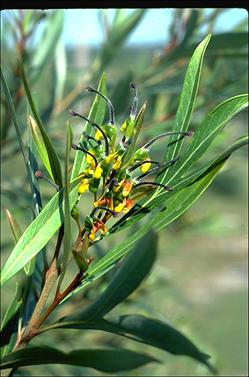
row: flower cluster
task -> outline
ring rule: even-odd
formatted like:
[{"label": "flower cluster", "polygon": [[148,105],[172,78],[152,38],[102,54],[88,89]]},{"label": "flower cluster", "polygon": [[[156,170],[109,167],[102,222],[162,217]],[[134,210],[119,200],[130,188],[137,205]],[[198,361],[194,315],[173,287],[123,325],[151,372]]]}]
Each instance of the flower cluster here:
[{"label": "flower cluster", "polygon": [[[176,135],[191,136],[192,132],[169,132],[159,135],[141,147],[137,149],[135,143],[138,135],[139,129],[142,123],[146,105],[144,105],[138,113],[137,110],[138,99],[136,85],[131,82],[131,88],[133,91],[133,100],[131,105],[129,118],[122,124],[119,131],[115,124],[114,108],[110,100],[100,92],[90,87],[87,88],[88,91],[95,93],[101,97],[107,102],[109,110],[109,120],[107,124],[99,125],[82,115],[70,109],[70,114],[85,120],[94,128],[95,132],[94,136],[83,133],[84,139],[78,146],[74,144],[71,146],[76,150],[80,150],[85,154],[86,160],[86,166],[83,172],[81,172],[82,179],[79,188],[79,195],[84,194],[87,190],[94,194],[94,208],[90,215],[86,217],[84,228],[84,233],[92,243],[94,241],[97,233],[105,234],[107,230],[106,226],[106,222],[112,217],[122,213],[126,214],[132,207],[134,203],[134,191],[141,186],[162,187],[167,190],[171,190],[171,187],[155,182],[146,182],[142,180],[149,175],[157,173],[166,166],[150,159],[150,148],[153,143],[163,137],[176,134]],[[168,166],[176,161],[168,161]]]}]

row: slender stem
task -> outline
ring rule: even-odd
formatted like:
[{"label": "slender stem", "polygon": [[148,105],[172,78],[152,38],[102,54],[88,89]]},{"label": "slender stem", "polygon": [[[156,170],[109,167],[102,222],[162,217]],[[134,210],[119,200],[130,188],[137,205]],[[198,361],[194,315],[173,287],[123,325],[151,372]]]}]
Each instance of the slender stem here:
[{"label": "slender stem", "polygon": [[86,117],[72,110],[69,110],[69,112],[72,116],[76,116],[81,118],[82,119],[86,121],[91,125],[96,128],[100,131],[105,141],[106,147],[106,156],[110,155],[109,154],[109,144],[108,139],[106,135],[99,125],[92,121]]},{"label": "slender stem", "polygon": [[79,150],[89,155],[93,158],[95,164],[95,168],[97,167],[98,163],[96,157],[91,153],[85,149],[76,145],[77,144],[72,144],[72,148],[75,150]]},{"label": "slender stem", "polygon": [[64,234],[64,224],[59,228],[59,232],[56,245],[54,254],[53,259],[54,260],[58,258],[59,252],[61,247]]},{"label": "slender stem", "polygon": [[37,327],[37,323],[48,298],[51,291],[57,279],[58,275],[58,271],[56,265],[56,259],[54,259],[51,265],[46,273],[45,285],[44,286],[42,292],[38,301],[35,308],[28,325],[24,332],[23,336],[22,337],[16,344],[14,348],[14,350],[18,348],[20,344],[24,343],[28,343],[31,338],[33,337]]},{"label": "slender stem", "polygon": [[165,190],[172,191],[172,188],[171,187],[160,183],[154,182],[140,182],[136,184],[131,188],[134,189],[143,185],[150,186],[156,186],[164,188]]},{"label": "slender stem", "polygon": [[149,163],[158,165],[158,167],[161,167],[161,163],[158,162],[153,160],[145,160],[136,164],[130,168],[129,169],[130,173],[131,172],[144,164]]},{"label": "slender stem", "polygon": [[95,93],[101,97],[107,102],[109,110],[109,123],[113,125],[115,124],[114,108],[111,102],[107,97],[97,90],[89,86],[85,89],[89,92]]},{"label": "slender stem", "polygon": [[61,293],[58,292],[54,300],[50,306],[48,308],[44,315],[40,317],[40,318],[36,323],[36,328],[39,328],[41,325],[47,318],[60,302],[72,291],[80,284],[80,281],[82,277],[82,272],[79,272],[72,281],[66,289]]},{"label": "slender stem", "polygon": [[184,132],[185,131],[173,132],[170,131],[157,136],[143,146],[144,149],[146,149],[150,147],[153,143],[162,138],[168,136],[177,135],[188,136],[192,136],[193,132],[192,131],[188,131]]},{"label": "slender stem", "polygon": [[137,113],[138,101],[137,88],[135,83],[133,82],[129,84],[131,85],[130,86],[134,93],[134,95],[132,103],[130,110],[130,116],[131,116],[135,117]]}]

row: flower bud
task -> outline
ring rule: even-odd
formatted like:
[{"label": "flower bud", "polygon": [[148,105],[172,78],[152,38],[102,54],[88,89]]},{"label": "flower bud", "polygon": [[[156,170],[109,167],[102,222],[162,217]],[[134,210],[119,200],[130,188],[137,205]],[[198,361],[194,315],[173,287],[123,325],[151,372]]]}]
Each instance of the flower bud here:
[{"label": "flower bud", "polygon": [[124,181],[123,185],[121,186],[123,187],[122,194],[124,197],[127,197],[129,194],[131,190],[132,186],[132,182],[130,181]]},{"label": "flower bud", "polygon": [[95,140],[98,141],[102,140],[103,139],[103,135],[98,128],[95,134]]},{"label": "flower bud", "polygon": [[113,168],[114,170],[118,170],[120,168],[121,164],[122,157],[120,156],[118,156],[114,164],[113,163]]},{"label": "flower bud", "polygon": [[145,173],[150,169],[151,163],[149,160],[145,160],[148,162],[141,164],[140,169],[140,171],[143,173]]},{"label": "flower bud", "polygon": [[140,148],[135,152],[133,157],[133,161],[140,160],[145,160],[149,159],[149,155],[148,150],[142,147],[143,148]]},{"label": "flower bud", "polygon": [[94,172],[94,178],[96,179],[100,179],[100,178],[102,174],[103,170],[100,165],[101,164],[98,164]]},{"label": "flower bud", "polygon": [[118,213],[122,212],[126,204],[126,200],[124,198],[123,202],[119,203],[114,209],[114,211]]},{"label": "flower bud", "polygon": [[87,179],[83,179],[81,182],[81,183],[78,190],[79,193],[82,194],[89,189],[89,180]]}]

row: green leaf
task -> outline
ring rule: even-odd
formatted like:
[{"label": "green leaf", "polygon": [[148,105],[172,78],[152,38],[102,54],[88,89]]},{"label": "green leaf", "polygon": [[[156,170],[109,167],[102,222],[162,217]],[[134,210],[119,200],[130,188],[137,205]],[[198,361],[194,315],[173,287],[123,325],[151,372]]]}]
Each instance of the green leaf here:
[{"label": "green leaf", "polygon": [[34,190],[33,191],[32,177],[32,173],[27,161],[25,153],[25,148],[22,140],[20,128],[15,109],[9,89],[2,69],[1,67],[1,80],[3,88],[4,93],[6,98],[8,107],[14,124],[19,144],[22,154],[24,161],[28,179],[32,194],[33,194]]},{"label": "green leaf", "polygon": [[74,294],[101,276],[114,267],[118,260],[128,253],[132,248],[133,246],[143,235],[152,230],[158,231],[163,227],[167,225],[185,212],[198,198],[207,188],[224,164],[223,162],[208,171],[206,175],[205,175],[177,193],[171,199],[167,208],[161,211],[157,214],[130,237],[122,242],[97,262],[89,267],[86,277],[78,288],[75,289]]},{"label": "green leaf", "polygon": [[225,33],[221,33],[213,35],[208,51],[207,55],[213,53],[213,51],[218,50],[223,50],[227,49],[232,50],[237,50],[243,47],[249,46],[248,45],[248,33],[246,32],[227,32]]},{"label": "green leaf", "polygon": [[90,320],[102,317],[130,295],[138,287],[149,272],[156,258],[157,244],[157,235],[153,232],[149,232],[136,246],[136,247],[123,262],[113,277],[110,283],[104,292],[88,306],[79,312],[67,317],[67,321],[83,319]]},{"label": "green leaf", "polygon": [[32,83],[36,82],[38,78],[42,72],[47,66],[49,62],[53,57],[56,50],[56,47],[60,37],[63,30],[64,18],[64,11],[58,9],[48,14],[45,27],[43,34],[41,35],[39,47],[34,55],[32,59],[31,73],[31,77]]},{"label": "green leaf", "polygon": [[209,356],[199,350],[192,341],[191,341],[179,331],[167,323],[140,315],[125,315],[118,317],[93,321],[64,322],[57,323],[46,328],[44,331],[56,329],[90,329],[103,331],[127,337],[136,341],[141,342],[168,352],[175,355],[183,355],[191,357],[204,364],[213,371],[213,369],[208,362]]},{"label": "green leaf", "polygon": [[112,26],[115,27],[119,27],[124,21],[125,23],[126,13],[125,9],[118,8],[120,9],[116,9],[115,12],[113,19],[113,22]]},{"label": "green leaf", "polygon": [[[64,221],[63,206],[64,208],[64,189],[61,189],[49,202],[43,209],[33,222],[29,226],[23,234],[16,245],[10,256],[3,267],[1,274],[1,286],[24,267],[47,243]],[[81,178],[79,177],[70,183],[70,209],[72,209],[78,198],[78,184]]]},{"label": "green leaf", "polygon": [[128,148],[123,161],[124,165],[122,166],[125,166],[125,163],[128,163],[132,156],[134,152],[136,147],[136,143],[143,123],[144,116],[146,109],[146,103],[144,103],[136,117],[134,126],[135,134],[132,138],[132,142]]},{"label": "green leaf", "polygon": [[62,177],[59,159],[54,149],[51,141],[47,133],[38,113],[34,102],[32,96],[26,77],[23,65],[21,63],[20,65],[21,77],[30,107],[34,116],[37,125],[40,131],[41,136],[42,136],[49,160],[50,167],[52,174],[54,180],[61,189],[62,186]]},{"label": "green leaf", "polygon": [[193,35],[196,31],[199,17],[200,17],[200,14],[198,10],[194,9],[192,9],[190,15],[187,20],[184,27],[185,31],[185,35],[180,44],[177,48],[181,48],[180,49],[185,45],[188,44]]},{"label": "green leaf", "polygon": [[[94,122],[101,125],[103,122],[105,114],[106,107],[106,103],[105,102],[100,96],[96,95],[92,106],[90,110],[88,118],[92,120]],[[78,176],[84,169],[86,162],[84,154],[80,151],[76,151],[74,163],[73,165],[71,178],[72,180]],[[100,80],[98,87],[98,91],[99,91],[104,95],[106,95],[106,77],[105,73],[103,73]],[[91,135],[92,131],[93,131],[92,127],[87,121],[85,124],[84,130],[87,134]],[[80,139],[81,142],[84,139],[83,134]]]},{"label": "green leaf", "polygon": [[[172,168],[167,170],[170,172],[170,176],[168,180],[167,179],[167,184],[174,183],[174,178],[181,175],[185,173],[187,169],[201,157],[206,151],[215,138],[222,130],[229,121],[237,114],[248,106],[248,94],[233,97],[225,101],[220,104],[209,113],[206,118],[203,122],[200,127],[198,127],[191,140],[191,141],[186,150],[179,159],[173,166]],[[165,179],[162,178],[162,181],[165,182]]]},{"label": "green leaf", "polygon": [[59,40],[55,52],[55,70],[56,74],[55,95],[55,99],[56,103],[60,101],[63,97],[63,92],[66,79],[67,62],[66,57],[66,53],[65,46],[62,41],[63,40]]},{"label": "green leaf", "polygon": [[[40,190],[39,185],[39,181],[35,175],[35,173],[38,169],[38,165],[37,160],[38,156],[38,152],[30,129],[29,130],[28,159],[28,161],[32,171],[32,181],[34,189],[33,199],[34,203],[33,210],[33,216],[34,218],[38,216],[42,209],[42,202]],[[29,275],[33,274],[33,289],[35,288],[36,292],[40,291],[42,283],[42,276],[41,271],[43,270],[44,264],[47,264],[46,255],[46,248],[44,247],[41,253],[37,258],[35,257],[26,265],[24,267],[25,274]],[[28,304],[30,311],[34,304],[34,300],[32,304],[26,303]]]},{"label": "green leaf", "polygon": [[[170,198],[175,195],[177,189],[185,186],[195,179],[200,174],[212,165],[214,161],[212,161],[205,166],[200,171],[199,167],[195,172],[192,180],[192,173],[186,177],[188,169],[202,156],[218,134],[231,119],[248,105],[248,99],[247,95],[240,95],[229,99],[220,104],[208,114],[206,118],[192,137],[192,140],[179,160],[169,169],[169,177],[166,183],[173,187],[173,191],[169,193],[161,189],[154,190],[153,194],[147,198],[140,201],[121,219],[111,228],[109,232],[112,233],[115,231],[120,230],[135,223],[144,216],[145,213],[149,213],[155,207],[165,202],[165,200]],[[161,180],[161,182],[165,175],[158,173]],[[228,150],[223,153],[229,153],[229,148]],[[236,144],[236,149],[240,147]],[[143,210],[147,210],[144,214]]]},{"label": "green leaf", "polygon": [[[196,48],[190,61],[188,67],[185,77],[182,90],[178,107],[176,115],[175,124],[173,130],[174,132],[182,131],[180,132],[187,131],[195,103],[198,89],[202,66],[204,54],[211,37],[210,33]],[[182,146],[183,138],[175,143],[171,143],[176,140],[175,136],[171,136],[169,140],[169,144],[166,151],[164,161],[168,161],[173,159],[177,157]],[[160,180],[162,183],[166,182],[166,177],[170,169],[165,171]]]},{"label": "green leaf", "polygon": [[113,24],[107,35],[106,41],[101,52],[100,59],[100,70],[104,67],[111,61],[113,57],[122,46],[127,38],[141,21],[145,14],[147,9],[136,9],[131,14],[124,16],[123,12],[115,15],[118,16],[114,20]]},{"label": "green leaf", "polygon": [[28,120],[28,124],[32,134],[33,139],[40,157],[43,163],[52,179],[54,178],[52,172],[48,154],[47,149],[45,144],[40,130],[36,122],[30,114],[29,113]]},{"label": "green leaf", "polygon": [[11,230],[15,243],[17,243],[22,234],[21,228],[20,227],[14,217],[12,213],[7,209],[5,210],[7,219],[10,226]]},{"label": "green leaf", "polygon": [[65,169],[64,198],[65,203],[64,214],[64,246],[62,262],[62,269],[60,277],[60,282],[62,281],[65,274],[67,261],[68,259],[69,253],[71,249],[71,239],[72,235],[71,226],[71,220],[70,197],[70,182],[69,165],[69,161],[72,142],[72,132],[69,122],[67,125],[66,154],[65,161]]},{"label": "green leaf", "polygon": [[136,352],[123,349],[82,349],[76,350],[66,353],[51,347],[32,347],[24,349],[9,354],[2,358],[1,363],[1,369],[22,367],[22,366],[46,364],[65,364],[86,367],[93,368],[103,372],[112,373],[129,370],[139,367],[153,361],[154,362],[159,362],[155,358]]},{"label": "green leaf", "polygon": [[12,300],[11,300],[3,317],[1,323],[1,333],[3,329],[18,310],[21,304],[21,302],[18,298],[19,294],[18,285],[16,282],[16,289],[13,296]]},{"label": "green leaf", "polygon": [[1,343],[1,357],[8,353],[12,347],[13,346],[14,346],[13,342],[15,342],[15,330],[16,326],[22,301],[23,300],[19,298],[20,294],[18,287],[18,284],[16,284],[16,289],[14,293],[13,297],[8,306],[2,319],[1,326],[1,331],[0,335]]},{"label": "green leaf", "polygon": [[108,37],[107,42],[108,43],[114,47],[121,47],[122,44],[129,35],[135,28],[142,19],[146,13],[146,9],[138,9],[134,11],[130,14],[125,17],[123,13],[121,17],[117,17],[114,21],[113,26],[109,33]]}]

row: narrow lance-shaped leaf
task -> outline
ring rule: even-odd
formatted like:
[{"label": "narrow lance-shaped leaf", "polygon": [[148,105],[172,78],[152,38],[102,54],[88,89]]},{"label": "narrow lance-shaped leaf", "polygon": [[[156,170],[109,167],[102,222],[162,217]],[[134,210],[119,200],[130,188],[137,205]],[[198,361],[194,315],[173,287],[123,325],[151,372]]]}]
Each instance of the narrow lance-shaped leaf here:
[{"label": "narrow lance-shaped leaf", "polygon": [[16,289],[12,298],[6,310],[1,322],[0,344],[1,348],[1,357],[10,352],[10,351],[14,345],[16,336],[16,325],[18,320],[20,309],[20,308],[22,301],[19,296],[20,296],[19,287],[18,289],[18,284],[16,284]]},{"label": "narrow lance-shaped leaf", "polygon": [[[61,189],[49,202],[43,209],[36,219],[32,222],[23,234],[16,245],[10,256],[3,267],[1,274],[1,285],[3,284],[24,267],[47,243],[64,221],[63,209],[64,207],[63,189]],[[72,209],[78,198],[78,187],[81,177],[79,177],[70,183],[70,209]]]},{"label": "narrow lance-shaped leaf", "polygon": [[80,329],[84,330],[89,329],[103,331],[127,337],[134,340],[163,350],[175,355],[183,355],[188,356],[204,364],[212,371],[214,370],[208,361],[209,356],[201,351],[199,349],[196,345],[183,334],[168,323],[140,315],[123,315],[125,316],[114,317],[92,321],[58,322],[42,330],[45,331],[56,329]]},{"label": "narrow lance-shaped leaf", "polygon": [[10,211],[10,210],[7,209],[5,210],[7,219],[10,226],[11,230],[15,243],[17,243],[22,234],[22,233],[21,229],[19,225],[15,219],[13,215]]},{"label": "narrow lance-shaped leaf", "polygon": [[[90,110],[88,118],[97,124],[101,124],[103,122],[105,114],[106,106],[105,102],[100,96],[96,95],[92,106]],[[85,158],[84,153],[83,155],[81,151],[76,151],[74,162],[72,170],[71,180],[75,179],[84,169],[85,165]],[[105,73],[103,73],[100,81],[98,87],[98,91],[99,91],[104,95],[106,95],[106,77]],[[84,130],[87,134],[91,135],[93,131],[91,126],[86,121],[85,125]],[[80,139],[81,142],[84,138],[84,136],[82,135]]]},{"label": "narrow lance-shaped leaf", "polygon": [[63,43],[61,39],[60,39],[57,45],[55,52],[55,66],[56,78],[55,97],[56,103],[60,101],[62,99],[63,95],[63,91],[66,79],[67,62],[66,57],[65,45]]},{"label": "narrow lance-shaped leaf", "polygon": [[44,144],[46,148],[48,157],[49,158],[50,168],[52,172],[53,178],[54,180],[61,189],[62,185],[62,177],[60,165],[58,157],[54,149],[51,141],[43,125],[41,120],[34,103],[28,83],[26,77],[23,65],[20,62],[20,68],[21,76],[24,87],[28,100],[31,109],[38,127],[39,127],[40,132],[43,139]]},{"label": "narrow lance-shaped leaf", "polygon": [[233,144],[223,152],[200,168],[198,168],[178,179],[174,185],[174,192],[169,193],[165,192],[160,192],[155,199],[151,208],[151,209],[155,208],[159,204],[171,199],[175,195],[179,192],[179,190],[189,185],[196,180],[200,179],[201,177],[205,175],[219,165],[225,162],[233,152],[242,147],[248,144],[248,135],[246,135],[236,140],[235,140]]},{"label": "narrow lance-shaped leaf", "polygon": [[[33,274],[32,278],[33,284],[32,282],[31,293],[28,299],[29,303],[28,301],[25,306],[31,310],[35,304],[35,296],[33,288],[35,288],[36,292],[39,292],[42,284],[42,272],[44,265],[47,265],[46,256],[46,250],[44,246],[41,254],[37,258],[35,257],[26,265],[24,267],[25,272],[28,276]],[[35,175],[38,169],[38,164],[37,160],[38,156],[38,152],[30,129],[29,127],[29,133],[28,156],[28,162],[32,171],[32,181],[34,189],[33,200],[34,203],[33,208],[33,218],[38,216],[42,209],[42,202],[39,184],[39,181]]]},{"label": "narrow lance-shaped leaf", "polygon": [[[211,37],[210,33],[197,47],[191,59],[186,73],[182,90],[178,107],[176,115],[175,124],[173,131],[180,131],[182,132],[187,131],[191,117],[194,107],[199,84],[200,77],[202,66],[203,59],[206,48]],[[178,141],[178,142],[168,146],[165,155],[165,161],[173,160],[179,153],[183,143],[183,139]],[[164,174],[160,178],[160,182],[164,183],[169,170],[166,170]],[[169,140],[169,144],[176,139],[173,135]]]},{"label": "narrow lance-shaped leaf", "polygon": [[52,179],[53,179],[53,174],[52,172],[48,154],[47,149],[45,144],[40,130],[36,122],[30,114],[29,113],[28,120],[28,124],[32,134],[33,139],[40,157],[44,165]]},{"label": "narrow lance-shaped leaf", "polygon": [[[19,292],[18,285],[16,282],[16,287],[13,297],[8,306],[2,319],[1,324],[1,332],[7,324],[15,314],[19,308],[21,303],[21,302],[18,298]],[[1,344],[2,346],[2,343]]]},{"label": "narrow lance-shaped leaf", "polygon": [[72,131],[69,123],[67,123],[67,132],[66,147],[65,166],[65,170],[64,175],[65,173],[64,194],[64,203],[65,201],[64,208],[64,247],[62,263],[62,269],[60,277],[60,282],[62,281],[65,274],[67,261],[68,260],[69,252],[71,248],[71,222],[70,199],[69,195],[70,193],[70,182],[69,165],[69,161],[72,142]]},{"label": "narrow lance-shaped leaf", "polygon": [[64,18],[64,10],[58,10],[58,9],[47,14],[47,18],[45,28],[43,33],[41,37],[42,44],[41,42],[38,49],[36,49],[36,52],[32,58],[32,65],[30,70],[31,72],[31,77],[32,83],[36,81],[42,72],[47,66],[50,59],[52,59],[55,52],[56,47],[60,37],[63,30]]},{"label": "narrow lance-shaped leaf", "polygon": [[130,370],[141,366],[153,361],[154,362],[159,361],[154,358],[147,355],[136,352],[123,349],[81,349],[72,351],[67,353],[51,347],[32,347],[20,350],[4,356],[1,361],[1,369],[22,367],[22,366],[46,364],[65,364],[86,367],[93,368],[100,371],[108,373],[113,373],[121,371]]},{"label": "narrow lance-shaped leaf", "polygon": [[[145,215],[141,209],[146,209],[146,213],[148,213],[154,208],[165,201],[165,200],[174,196],[178,188],[188,184],[197,177],[199,169],[195,172],[195,177],[191,180],[191,173],[186,179],[188,169],[202,156],[218,134],[231,119],[248,105],[248,99],[247,95],[243,95],[239,96],[233,97],[223,102],[210,112],[192,137],[194,139],[190,143],[185,152],[174,165],[172,165],[169,169],[168,179],[166,183],[173,187],[173,191],[169,193],[162,189],[154,190],[152,195],[145,199],[140,200],[128,214],[126,215],[115,224],[113,226],[110,232],[123,229],[123,228],[135,223]],[[207,164],[207,168],[213,163],[212,161]],[[158,175],[161,179],[163,173]]]},{"label": "narrow lance-shaped leaf", "polygon": [[106,41],[102,49],[99,62],[99,69],[102,70],[102,68],[107,66],[107,65],[112,59],[117,52],[118,49],[120,49],[125,41],[132,32],[141,21],[143,17],[146,13],[146,9],[137,9],[132,12],[132,14],[126,15],[119,13],[118,20],[117,18],[113,20],[113,24],[108,33]]},{"label": "narrow lance-shaped leaf", "polygon": [[170,177],[167,182],[168,184],[172,182],[178,176],[183,174],[205,153],[207,149],[215,138],[222,130],[229,121],[237,114],[248,106],[248,94],[233,97],[223,102],[210,112],[199,128],[198,127],[196,131],[191,140],[191,141],[186,150],[176,163],[172,168],[170,173]]},{"label": "narrow lance-shaped leaf", "polygon": [[1,69],[1,80],[3,88],[4,93],[6,98],[9,110],[14,124],[19,144],[23,158],[24,161],[28,179],[32,194],[33,194],[32,173],[27,161],[25,153],[25,148],[22,140],[20,128],[16,113],[12,99],[4,74],[2,68]]},{"label": "narrow lance-shaped leaf", "polygon": [[152,230],[158,231],[159,230],[180,216],[190,207],[207,188],[224,164],[222,163],[215,167],[206,175],[179,192],[177,198],[174,203],[170,201],[170,206],[156,215],[131,236],[113,249],[95,264],[89,267],[87,276],[82,283],[82,285],[75,289],[74,294],[104,274],[117,263],[117,261],[129,252],[133,246],[143,235]]},{"label": "narrow lance-shaped leaf", "polygon": [[135,135],[132,138],[132,142],[130,146],[129,146],[125,155],[123,163],[128,163],[128,162],[132,156],[135,150],[136,146],[137,139],[143,123],[144,116],[146,109],[146,103],[144,103],[144,104],[141,108],[137,116],[136,116],[134,128]]},{"label": "narrow lance-shaped leaf", "polygon": [[127,257],[123,262],[115,274],[104,292],[89,305],[79,312],[67,317],[67,321],[78,320],[84,320],[82,319],[90,320],[103,317],[105,315],[117,305],[122,302],[138,287],[149,272],[156,258],[157,244],[157,235],[153,232],[149,232],[136,246],[134,250]]}]

